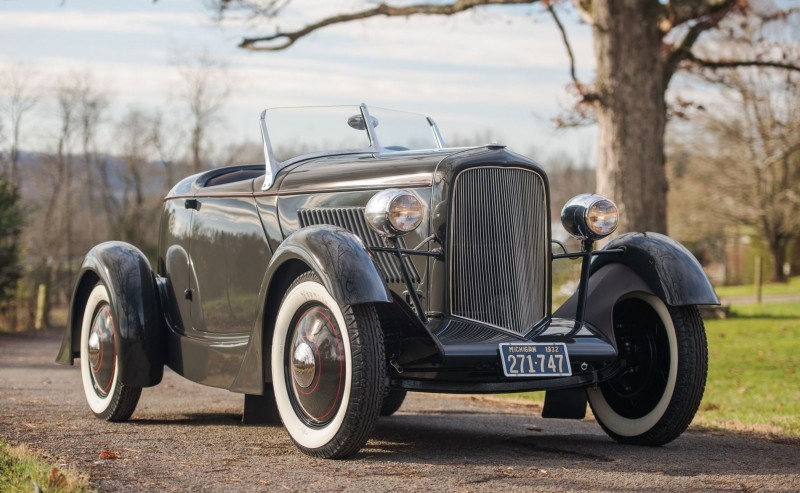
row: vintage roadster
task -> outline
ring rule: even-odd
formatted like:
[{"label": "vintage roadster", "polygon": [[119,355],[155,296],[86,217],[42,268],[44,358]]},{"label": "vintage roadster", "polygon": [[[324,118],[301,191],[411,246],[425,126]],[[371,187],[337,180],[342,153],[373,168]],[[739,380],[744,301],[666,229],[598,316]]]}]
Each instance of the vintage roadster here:
[{"label": "vintage roadster", "polygon": [[[543,417],[583,419],[588,401],[599,424],[615,441],[657,446],[675,439],[686,429],[698,408],[706,382],[707,350],[703,324],[696,305],[719,303],[714,291],[692,253],[666,236],[650,233],[621,234],[596,251],[593,244],[615,231],[619,213],[611,199],[582,193],[564,205],[561,220],[582,247],[572,253],[551,238],[548,176],[537,163],[496,144],[470,148],[447,148],[435,123],[426,116],[363,106],[266,109],[260,119],[266,164],[229,166],[185,178],[165,196],[156,269],[135,246],[119,242],[100,243],[87,254],[77,279],[58,363],[71,364],[79,357],[84,393],[92,412],[106,421],[128,420],[144,388],[161,382],[164,364],[189,380],[244,394],[245,422],[282,422],[297,447],[309,455],[328,458],[350,457],[365,444],[379,416],[394,413],[408,392],[485,393],[546,391]],[[561,259],[581,259],[580,283],[574,295],[553,313],[551,307],[551,265]]]}]

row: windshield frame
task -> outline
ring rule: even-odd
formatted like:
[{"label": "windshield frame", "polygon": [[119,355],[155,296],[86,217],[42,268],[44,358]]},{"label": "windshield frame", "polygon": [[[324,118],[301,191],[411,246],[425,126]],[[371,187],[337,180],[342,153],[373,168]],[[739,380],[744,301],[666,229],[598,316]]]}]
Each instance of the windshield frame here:
[{"label": "windshield frame", "polygon": [[259,121],[266,167],[266,174],[261,190],[265,191],[270,189],[278,172],[283,168],[299,161],[320,157],[368,153],[380,155],[386,153],[396,154],[406,152],[414,153],[440,151],[446,148],[441,134],[438,127],[432,118],[422,115],[428,123],[437,147],[429,149],[416,149],[405,151],[389,150],[382,147],[374,125],[374,120],[370,115],[368,107],[362,102],[359,106],[370,143],[368,147],[350,149],[326,150],[302,154],[282,161],[278,160],[275,156],[269,136],[267,124],[267,109],[262,111]]}]

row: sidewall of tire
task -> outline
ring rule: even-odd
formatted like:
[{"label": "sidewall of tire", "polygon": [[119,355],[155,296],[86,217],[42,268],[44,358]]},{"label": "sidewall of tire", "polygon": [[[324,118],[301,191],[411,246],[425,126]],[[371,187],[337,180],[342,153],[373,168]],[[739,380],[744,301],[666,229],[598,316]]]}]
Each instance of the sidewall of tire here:
[{"label": "sidewall of tire", "polygon": [[[321,283],[309,280],[296,285],[285,296],[278,313],[273,334],[271,356],[272,381],[277,407],[284,425],[293,440],[300,446],[310,450],[323,448],[334,440],[341,429],[347,415],[352,385],[353,361],[348,327],[341,309]],[[322,428],[311,428],[298,417],[290,398],[292,390],[288,388],[284,365],[287,337],[292,327],[293,318],[299,309],[308,302],[320,302],[333,313],[342,335],[346,364],[345,384],[340,406],[332,420]]]},{"label": "sidewall of tire", "polygon": [[667,334],[670,352],[670,364],[666,388],[660,399],[654,408],[642,417],[633,419],[622,416],[612,409],[599,388],[587,390],[588,398],[595,416],[605,429],[621,437],[635,437],[643,435],[654,429],[664,417],[668,410],[675,394],[675,388],[678,377],[679,361],[679,350],[675,326],[669,310],[662,300],[657,297],[643,293],[637,293],[626,297],[623,299],[639,299],[646,302],[659,316],[665,328]]},{"label": "sidewall of tire", "polygon": [[114,402],[118,390],[119,354],[117,346],[116,322],[113,307],[111,307],[115,333],[114,341],[115,347],[115,368],[111,386],[106,396],[102,397],[95,392],[88,355],[88,338],[99,306],[104,303],[111,305],[108,293],[104,285],[98,284],[91,292],[85,306],[81,328],[80,353],[80,364],[83,387],[87,403],[94,414],[100,417],[105,417]]}]

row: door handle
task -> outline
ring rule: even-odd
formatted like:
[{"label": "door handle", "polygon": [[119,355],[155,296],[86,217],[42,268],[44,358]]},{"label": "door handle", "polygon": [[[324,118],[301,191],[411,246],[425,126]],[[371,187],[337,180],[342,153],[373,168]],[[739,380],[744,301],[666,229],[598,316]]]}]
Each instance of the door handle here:
[{"label": "door handle", "polygon": [[185,200],[185,208],[188,209],[193,209],[199,211],[200,209],[201,204],[197,199],[191,198]]}]

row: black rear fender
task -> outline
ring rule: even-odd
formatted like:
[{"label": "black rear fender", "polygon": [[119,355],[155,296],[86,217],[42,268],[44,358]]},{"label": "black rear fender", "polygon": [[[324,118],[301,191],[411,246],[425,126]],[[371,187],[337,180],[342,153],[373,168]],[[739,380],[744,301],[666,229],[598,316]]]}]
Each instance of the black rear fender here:
[{"label": "black rear fender", "polygon": [[98,282],[102,282],[108,291],[116,321],[119,360],[120,381],[129,387],[146,387],[158,384],[163,377],[164,347],[164,321],[159,301],[155,278],[148,260],[141,251],[129,244],[121,242],[107,242],[96,246],[86,255],[80,270],[71,301],[69,315],[61,347],[56,362],[63,364],[73,364],[74,360],[80,353],[79,343],[83,314],[89,294]]}]

